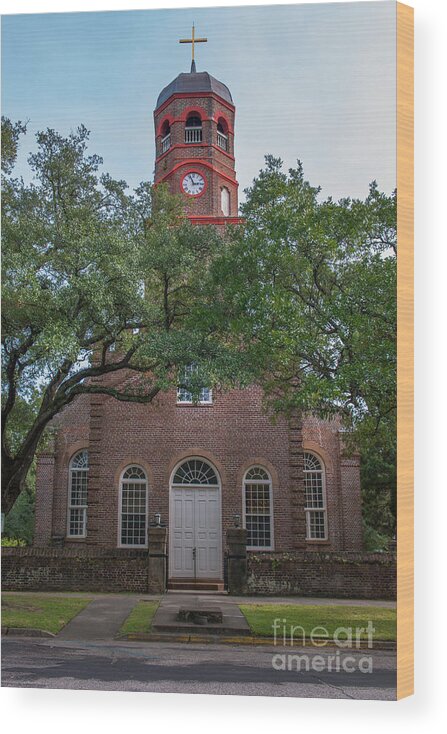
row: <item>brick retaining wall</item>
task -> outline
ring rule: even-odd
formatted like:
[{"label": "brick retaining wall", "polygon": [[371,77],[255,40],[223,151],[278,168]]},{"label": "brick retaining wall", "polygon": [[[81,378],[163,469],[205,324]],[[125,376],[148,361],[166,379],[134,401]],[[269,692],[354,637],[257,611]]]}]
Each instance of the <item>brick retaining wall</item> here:
[{"label": "brick retaining wall", "polygon": [[247,594],[278,595],[293,595],[366,599],[385,599],[392,600],[396,598],[396,559],[393,554],[381,553],[339,552],[305,552],[298,551],[282,553],[248,553],[248,573]]},{"label": "brick retaining wall", "polygon": [[[283,553],[248,553],[248,569],[247,594],[274,595],[292,595],[368,599],[396,599],[396,562],[394,554],[349,552],[317,552],[295,551]],[[148,550],[66,548],[2,548],[2,590],[31,591],[72,591],[127,592],[147,593],[151,588],[148,572]]]},{"label": "brick retaining wall", "polygon": [[137,550],[119,549],[111,550],[64,548],[59,549],[37,548],[2,548],[2,590],[27,591],[69,591],[128,592],[147,593],[150,589],[148,581],[148,550]]}]

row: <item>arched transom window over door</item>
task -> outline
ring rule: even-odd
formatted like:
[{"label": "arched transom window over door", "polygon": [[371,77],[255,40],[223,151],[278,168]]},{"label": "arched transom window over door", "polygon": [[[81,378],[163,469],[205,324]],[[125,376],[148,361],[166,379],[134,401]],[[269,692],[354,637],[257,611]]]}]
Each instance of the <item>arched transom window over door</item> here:
[{"label": "arched transom window over door", "polygon": [[244,515],[244,525],[247,530],[247,548],[254,550],[273,550],[272,492],[272,484],[271,477],[265,469],[255,465],[247,471],[244,478],[244,495],[243,499]]},{"label": "arched transom window over door", "polygon": [[172,482],[173,485],[212,485],[214,486],[219,484],[218,478],[214,469],[206,462],[200,459],[189,459],[179,466],[174,475]]},{"label": "arched transom window over door", "polygon": [[327,540],[327,516],[325,482],[325,474],[323,465],[319,458],[310,452],[305,452],[304,457],[304,477],[306,504],[305,505],[307,539],[312,540]]},{"label": "arched transom window over door", "polygon": [[147,545],[147,479],[146,474],[142,468],[138,466],[130,466],[124,470],[120,483],[120,539],[119,544],[124,547],[141,547]]},{"label": "arched transom window over door", "polygon": [[87,516],[88,469],[88,454],[87,450],[82,450],[74,455],[70,461],[69,470],[68,516],[67,529],[67,536],[71,538],[82,538],[86,536]]}]

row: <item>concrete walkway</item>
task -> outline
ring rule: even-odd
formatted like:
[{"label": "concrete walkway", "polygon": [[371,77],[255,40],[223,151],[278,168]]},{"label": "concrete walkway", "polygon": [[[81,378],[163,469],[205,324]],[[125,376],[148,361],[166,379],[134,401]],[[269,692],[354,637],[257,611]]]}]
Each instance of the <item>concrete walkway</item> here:
[{"label": "concrete walkway", "polygon": [[109,640],[113,638],[138,601],[138,597],[133,596],[121,596],[108,595],[95,599],[65,626],[58,635],[58,638],[68,640]]}]

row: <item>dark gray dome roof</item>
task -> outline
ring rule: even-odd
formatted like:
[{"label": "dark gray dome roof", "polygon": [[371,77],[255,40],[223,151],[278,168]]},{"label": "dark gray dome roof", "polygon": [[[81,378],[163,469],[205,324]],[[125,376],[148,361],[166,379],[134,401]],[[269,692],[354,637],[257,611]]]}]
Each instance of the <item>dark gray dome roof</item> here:
[{"label": "dark gray dome roof", "polygon": [[162,90],[157,100],[156,108],[160,107],[170,96],[176,93],[184,93],[213,92],[233,105],[231,94],[227,86],[213,77],[208,72],[196,72],[192,71],[191,73],[181,73],[168,85]]}]

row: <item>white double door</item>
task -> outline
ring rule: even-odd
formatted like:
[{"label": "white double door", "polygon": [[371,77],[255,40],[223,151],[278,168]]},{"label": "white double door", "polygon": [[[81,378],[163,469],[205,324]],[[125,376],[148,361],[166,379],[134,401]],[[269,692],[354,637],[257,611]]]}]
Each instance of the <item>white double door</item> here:
[{"label": "white double door", "polygon": [[220,487],[201,486],[193,487],[189,485],[185,487],[171,487],[169,562],[171,578],[222,578],[222,546],[220,496]]}]

